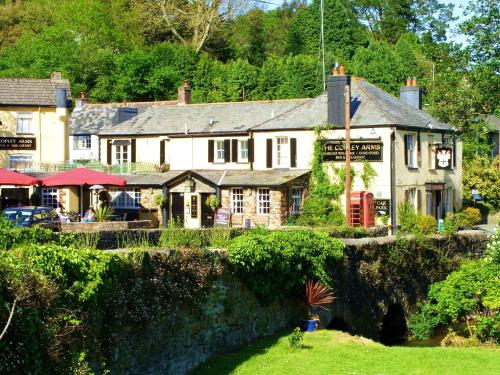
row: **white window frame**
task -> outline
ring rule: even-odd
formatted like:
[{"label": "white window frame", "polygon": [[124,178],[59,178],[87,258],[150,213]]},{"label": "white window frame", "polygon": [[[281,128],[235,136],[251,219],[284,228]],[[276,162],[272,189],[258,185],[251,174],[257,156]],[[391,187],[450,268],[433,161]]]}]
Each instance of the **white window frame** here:
[{"label": "white window frame", "polygon": [[73,149],[76,150],[90,150],[91,148],[92,141],[91,140],[91,135],[73,135]]},{"label": "white window frame", "polygon": [[258,188],[257,191],[257,214],[260,215],[269,215],[270,213],[271,199],[271,192],[270,188]]},{"label": "white window frame", "polygon": [[[129,145],[114,145],[115,149],[114,155],[115,159],[115,164],[128,164],[129,162],[129,158],[130,154]],[[125,156],[127,157],[125,159],[124,155]]]},{"label": "white window frame", "polygon": [[293,187],[291,193],[291,199],[292,203],[291,208],[291,214],[294,215],[299,215],[301,211],[302,197],[303,189],[300,187]]},{"label": "white window frame", "polygon": [[408,190],[409,202],[415,210],[416,211],[418,210],[417,195],[417,188],[410,188],[406,190]]},{"label": "white window frame", "polygon": [[109,193],[111,198],[110,201],[110,206],[114,208],[121,209],[135,209],[140,208],[141,194],[140,189],[134,188],[110,188]]},{"label": "white window frame", "polygon": [[33,113],[31,112],[18,112],[16,118],[16,133],[19,134],[34,134],[33,125]]},{"label": "white window frame", "polygon": [[275,138],[276,144],[276,166],[279,168],[290,168],[290,147],[289,138],[286,136],[279,136]]},{"label": "white window frame", "polygon": [[[21,154],[10,154],[9,157],[8,165],[8,169],[15,170],[26,170],[31,169],[31,167],[33,159],[31,155]],[[18,167],[20,163],[22,167]]]},{"label": "white window frame", "polygon": [[248,162],[249,156],[248,158],[249,152],[248,140],[239,140],[238,144],[239,146],[239,161],[242,162]]},{"label": "white window frame", "polygon": [[224,140],[217,140],[215,141],[214,154],[214,161],[217,163],[224,163],[225,161],[225,152],[226,152],[225,148],[225,144]]},{"label": "white window frame", "polygon": [[59,207],[59,190],[56,188],[42,188],[41,194],[42,206],[50,207],[55,208]]},{"label": "white window frame", "polygon": [[234,188],[232,189],[231,190],[231,212],[234,214],[243,214],[243,213],[244,192],[243,188]]},{"label": "white window frame", "polygon": [[416,138],[414,134],[407,134],[407,149],[404,151],[407,153],[408,163],[408,168],[417,168],[417,159],[415,143],[416,143]]}]

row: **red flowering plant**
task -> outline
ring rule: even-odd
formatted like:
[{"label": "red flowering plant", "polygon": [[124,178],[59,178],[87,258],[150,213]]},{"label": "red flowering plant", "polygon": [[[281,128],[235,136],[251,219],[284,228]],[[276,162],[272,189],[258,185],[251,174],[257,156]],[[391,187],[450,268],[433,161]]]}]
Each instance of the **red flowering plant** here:
[{"label": "red flowering plant", "polygon": [[323,309],[328,310],[325,306],[331,304],[336,298],[331,288],[327,286],[323,285],[318,281],[314,282],[311,280],[307,280],[305,287],[305,301],[308,311],[308,316],[310,320],[319,320],[319,315],[314,311],[319,308]]}]

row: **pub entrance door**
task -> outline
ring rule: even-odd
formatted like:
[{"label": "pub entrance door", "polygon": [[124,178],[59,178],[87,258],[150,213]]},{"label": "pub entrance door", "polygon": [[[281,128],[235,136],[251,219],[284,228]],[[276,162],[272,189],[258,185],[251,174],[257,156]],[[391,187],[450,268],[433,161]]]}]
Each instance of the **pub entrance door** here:
[{"label": "pub entrance door", "polygon": [[214,214],[212,210],[206,204],[207,198],[213,194],[205,193],[201,193],[201,215],[202,227],[206,228],[215,226],[214,225]]},{"label": "pub entrance door", "polygon": [[184,225],[184,194],[182,193],[171,193],[171,219],[175,222],[173,223],[180,225],[182,228]]}]

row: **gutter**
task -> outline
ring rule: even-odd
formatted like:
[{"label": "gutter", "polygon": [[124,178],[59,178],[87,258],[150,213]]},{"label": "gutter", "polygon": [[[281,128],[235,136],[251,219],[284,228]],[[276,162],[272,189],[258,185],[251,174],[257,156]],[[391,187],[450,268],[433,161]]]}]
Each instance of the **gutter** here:
[{"label": "gutter", "polygon": [[390,176],[391,194],[391,218],[392,236],[397,232],[397,216],[396,193],[396,188],[395,184],[396,178],[395,160],[396,156],[395,151],[395,146],[396,128],[392,126],[391,131],[391,142],[390,159],[391,172]]}]

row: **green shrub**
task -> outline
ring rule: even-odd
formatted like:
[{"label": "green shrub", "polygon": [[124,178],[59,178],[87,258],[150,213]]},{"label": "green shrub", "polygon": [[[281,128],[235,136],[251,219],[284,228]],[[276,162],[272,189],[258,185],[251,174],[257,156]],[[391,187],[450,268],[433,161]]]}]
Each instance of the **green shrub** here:
[{"label": "green shrub", "polygon": [[[326,285],[331,285],[331,275],[328,270],[342,257],[344,245],[340,240],[332,238],[325,233],[302,230],[292,231],[268,231],[260,229],[249,231],[233,240],[228,248],[230,263],[235,267],[237,275],[243,279],[244,283],[264,301],[272,301],[280,295],[297,295],[301,290],[307,279],[317,280]],[[279,287],[280,293],[275,289]]]},{"label": "green shrub", "polygon": [[417,218],[418,216],[414,208],[411,204],[407,202],[403,202],[398,205],[398,213],[400,225],[400,231],[403,233],[414,233],[417,223]]},{"label": "green shrub", "polygon": [[100,239],[100,232],[79,233],[75,232],[69,232],[65,233],[60,233],[59,238],[58,244],[62,246],[68,247],[81,248],[92,249],[96,249]]},{"label": "green shrub", "polygon": [[199,229],[195,229],[179,228],[170,226],[162,230],[159,242],[159,246],[163,248],[205,248],[209,247],[216,248],[226,248],[234,238],[242,234],[244,230],[236,228],[221,228]]},{"label": "green shrub", "polygon": [[487,245],[486,253],[487,257],[486,259],[493,262],[493,263],[500,264],[500,229],[497,229],[496,233],[492,235],[491,236],[489,241]]},{"label": "green shrub", "polygon": [[0,229],[0,249],[8,250],[15,247],[25,244],[27,245],[44,244],[56,242],[58,238],[57,234],[50,230],[37,226],[29,228],[21,227],[6,228]]},{"label": "green shrub", "polygon": [[110,207],[106,206],[102,206],[98,208],[96,212],[96,219],[99,223],[100,222],[108,221],[111,215],[113,215],[114,211],[114,209]]},{"label": "green shrub", "polygon": [[463,212],[464,218],[467,225],[472,226],[478,224],[482,221],[482,216],[480,210],[477,208],[471,207],[467,207],[461,212]]},{"label": "green shrub", "polygon": [[500,311],[500,284],[498,280],[500,273],[500,264],[494,262],[490,259],[483,259],[465,263],[456,271],[452,273],[443,281],[432,285],[428,293],[428,300],[412,318],[409,326],[413,334],[419,338],[428,338],[436,327],[441,324],[451,326],[456,322],[467,322],[471,335],[477,334],[482,340],[498,340],[498,337],[493,337],[496,331],[492,327],[488,318],[497,316]]},{"label": "green shrub", "polygon": [[289,340],[290,346],[292,350],[297,350],[302,348],[303,346],[304,332],[298,327],[297,326],[289,337]]},{"label": "green shrub", "polygon": [[418,215],[417,218],[416,224],[416,228],[420,233],[428,235],[433,234],[437,232],[437,220],[433,217],[435,216],[427,215]]}]

